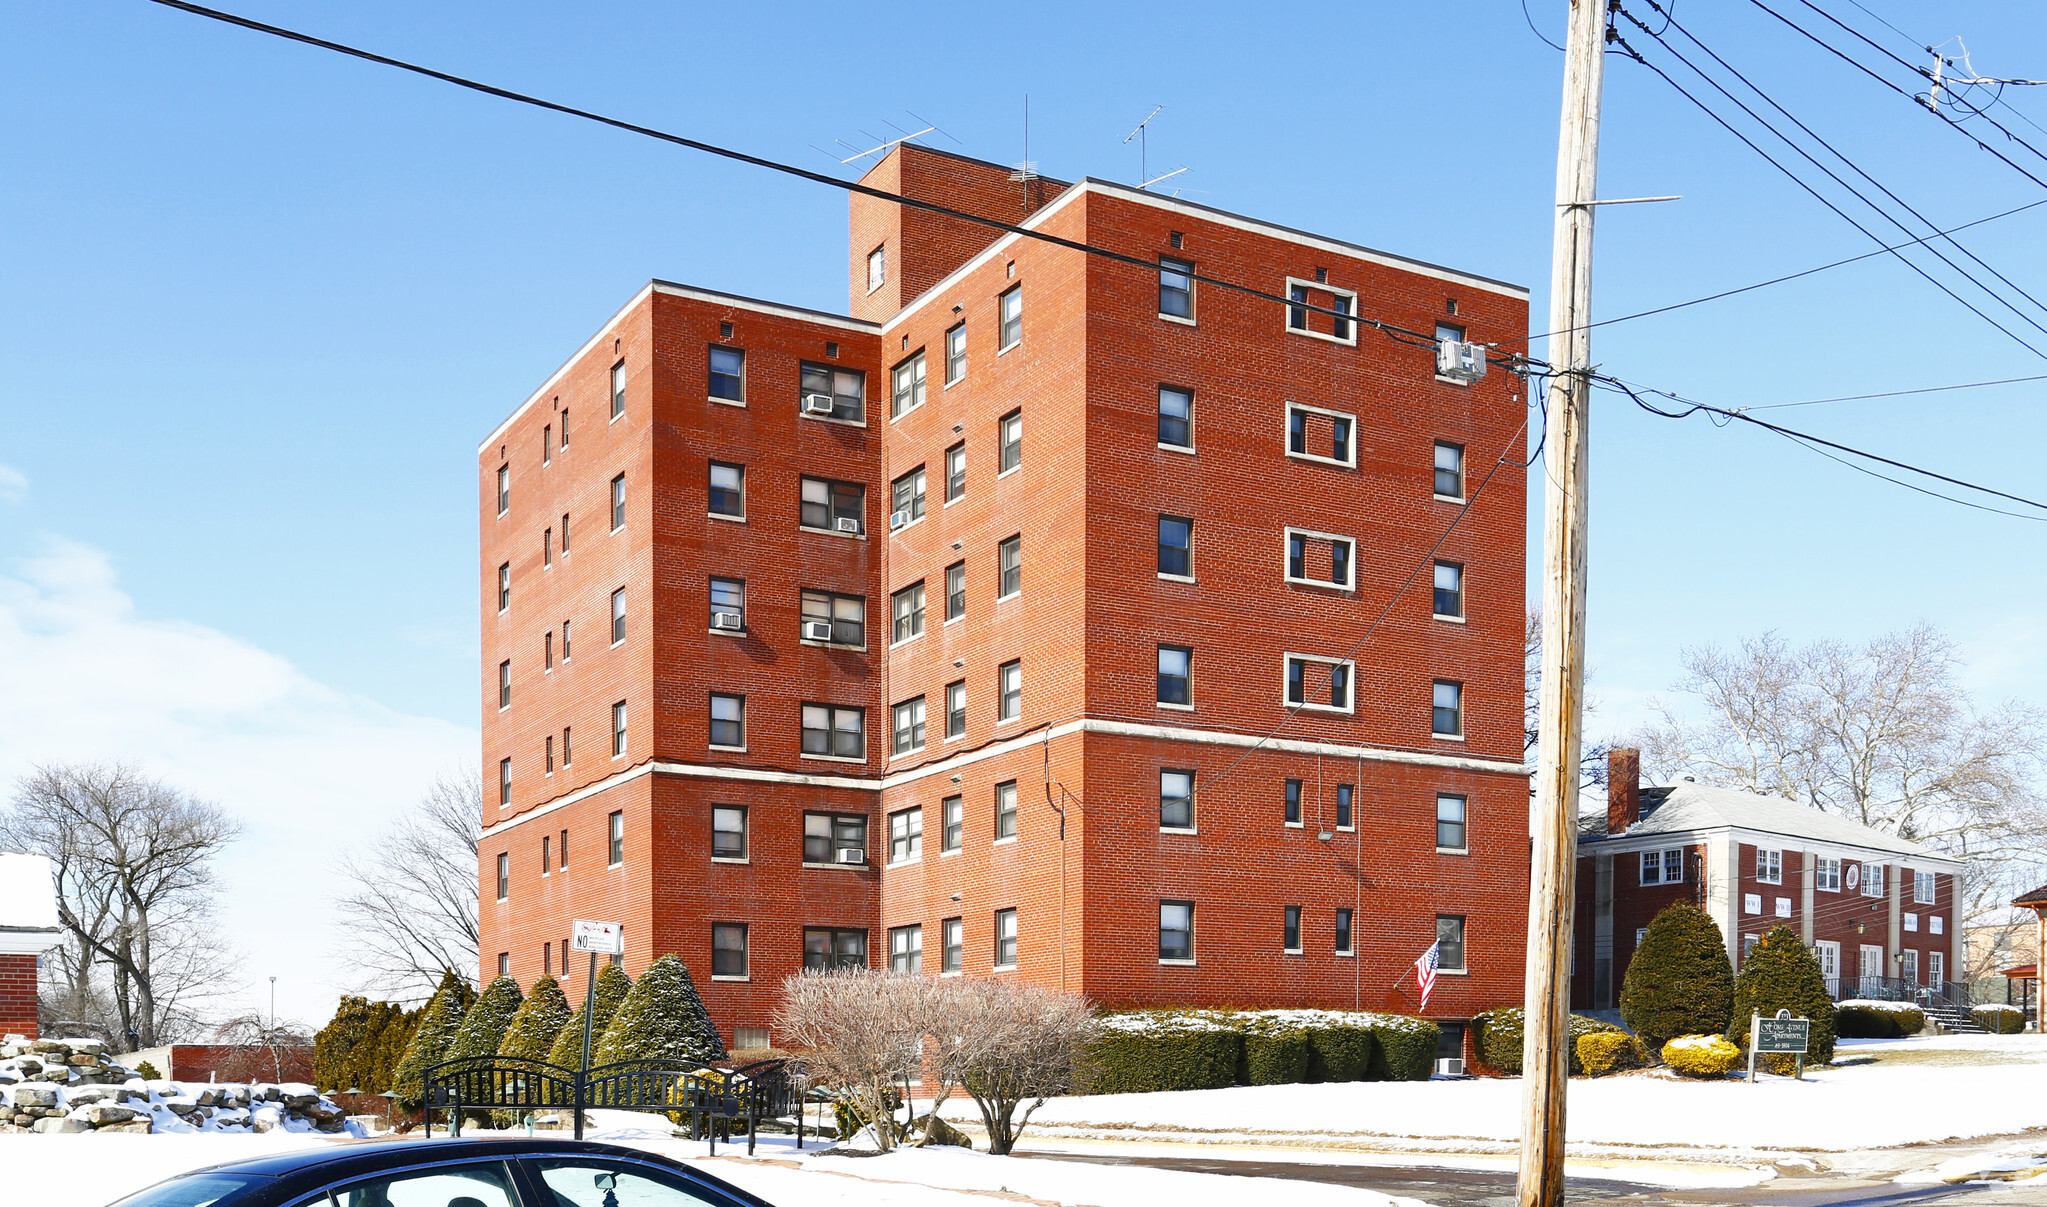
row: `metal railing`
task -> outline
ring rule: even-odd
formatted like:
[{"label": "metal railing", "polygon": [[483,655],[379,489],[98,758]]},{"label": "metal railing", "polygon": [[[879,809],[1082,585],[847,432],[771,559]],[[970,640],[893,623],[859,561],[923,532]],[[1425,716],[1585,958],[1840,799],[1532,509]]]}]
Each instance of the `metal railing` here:
[{"label": "metal railing", "polygon": [[804,1071],[799,1063],[773,1058],[726,1071],[672,1060],[631,1060],[576,1070],[536,1060],[478,1056],[440,1062],[423,1073],[426,1132],[430,1138],[434,1110],[446,1111],[451,1134],[458,1134],[463,1112],[565,1110],[572,1113],[575,1139],[583,1138],[585,1112],[592,1109],[652,1111],[690,1116],[693,1136],[709,1138],[714,1152],[719,1125],[745,1119],[751,1156],[760,1120],[794,1117],[798,1148],[804,1146]]},{"label": "metal railing", "polygon": [[1861,977],[1827,977],[1828,991],[1835,1001],[1860,1000],[1895,1001],[1926,1007],[1955,1008],[1967,1012],[1972,1003],[1971,988],[1968,983],[1947,981],[1933,982],[1919,982],[1902,978],[1865,976]]}]

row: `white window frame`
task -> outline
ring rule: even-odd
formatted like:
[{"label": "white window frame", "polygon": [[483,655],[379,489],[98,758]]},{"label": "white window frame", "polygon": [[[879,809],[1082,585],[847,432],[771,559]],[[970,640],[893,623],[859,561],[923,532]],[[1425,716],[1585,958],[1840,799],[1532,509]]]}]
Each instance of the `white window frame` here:
[{"label": "white window frame", "polygon": [[[891,756],[912,754],[924,750],[928,743],[927,698],[921,694],[891,706]],[[908,744],[902,741],[904,734],[908,734]]]},{"label": "white window frame", "polygon": [[1934,873],[1930,871],[1921,871],[1915,869],[1913,873],[1914,878],[1912,900],[1914,904],[1932,905],[1936,903],[1937,893],[1937,884]]},{"label": "white window frame", "polygon": [[[1654,886],[1686,883],[1686,847],[1677,847],[1643,851],[1638,853],[1638,884],[1642,886]],[[1648,879],[1648,860],[1653,857],[1656,861],[1658,879]],[[1676,872],[1675,879],[1671,878],[1672,856],[1676,856],[1675,863]]]},{"label": "white window frame", "polygon": [[[1350,469],[1356,469],[1360,429],[1357,416],[1350,413],[1287,400],[1284,406],[1282,433],[1283,446],[1288,458]],[[1321,455],[1308,451],[1296,452],[1292,449],[1290,436],[1294,412],[1347,420],[1350,425],[1350,437],[1347,443],[1348,459],[1343,459]]]},{"label": "white window frame", "polygon": [[[920,348],[890,369],[890,423],[923,408],[928,395],[928,366],[925,349]],[[910,401],[898,409],[898,399],[906,395]]]},{"label": "white window frame", "polygon": [[[966,343],[966,324],[964,320],[949,327],[944,334],[945,379],[942,388],[948,388],[966,378],[968,363],[968,347]],[[958,354],[955,358],[954,337],[956,332],[958,339]]]},{"label": "white window frame", "polygon": [[1186,292],[1188,313],[1185,317],[1171,314],[1160,307],[1158,317],[1163,320],[1189,326],[1197,326],[1196,291],[1196,262],[1178,257],[1159,256],[1158,301],[1162,303],[1165,290],[1164,274],[1172,272],[1187,278]]},{"label": "white window frame", "polygon": [[[1020,955],[1020,924],[1015,906],[995,911],[993,927],[994,931],[991,954],[993,970],[1013,970],[1018,966]],[[1011,946],[1011,957],[1008,963],[1001,963],[999,954],[1005,937]],[[1009,931],[1006,937],[1003,932],[1005,920]]]},{"label": "white window frame", "polygon": [[[1283,655],[1280,705],[1284,708],[1348,715],[1355,714],[1357,690],[1356,668],[1354,660],[1287,651]],[[1346,705],[1341,707],[1315,703],[1306,691],[1304,678],[1304,699],[1299,705],[1287,698],[1287,686],[1291,664],[1296,661],[1346,667],[1347,671]]]},{"label": "white window frame", "polygon": [[[1467,623],[1468,601],[1465,584],[1465,564],[1461,562],[1438,560],[1433,561],[1430,597],[1433,620],[1461,624]],[[1453,570],[1457,579],[1456,592],[1459,610],[1455,615],[1435,610],[1435,592],[1438,588],[1435,580],[1445,568]]]},{"label": "white window frame", "polygon": [[1917,933],[1919,929],[1919,923],[1920,915],[1915,912],[1903,912],[1902,917],[1902,931]]},{"label": "white window frame", "polygon": [[[1437,501],[1459,503],[1466,502],[1469,496],[1469,466],[1466,446],[1455,441],[1436,439],[1431,442],[1431,484],[1432,498]],[[1439,450],[1445,448],[1454,449],[1457,454],[1457,474],[1461,493],[1456,495],[1445,495],[1435,491],[1435,475],[1438,470],[1436,459]]]},{"label": "white window frame", "polygon": [[1842,859],[1827,857],[1814,857],[1814,884],[1816,891],[1833,892],[1837,893],[1842,891]]},{"label": "white window frame", "polygon": [[886,284],[886,242],[871,249],[866,258],[867,281],[866,294],[871,294]]},{"label": "white window frame", "polygon": [[1756,855],[1755,879],[1758,883],[1776,885],[1782,885],[1782,850],[1757,847]]},{"label": "white window frame", "polygon": [[[1284,280],[1283,295],[1289,299],[1289,306],[1282,311],[1282,329],[1288,334],[1307,337],[1344,346],[1356,346],[1360,320],[1357,309],[1358,295],[1356,291],[1339,288],[1324,282],[1287,276]],[[1350,329],[1350,338],[1345,338],[1313,330],[1311,313],[1309,327],[1296,328],[1289,322],[1292,303],[1292,289],[1296,286],[1329,294],[1333,297],[1347,297],[1351,303],[1351,312],[1347,319]]]},{"label": "white window frame", "polygon": [[1880,863],[1866,863],[1862,863],[1860,890],[1861,895],[1866,898],[1883,899],[1887,892],[1887,865]]},{"label": "white window frame", "polygon": [[[921,861],[923,846],[923,810],[921,806],[911,806],[887,814],[887,853],[885,866],[901,866]],[[899,858],[896,853],[899,838],[907,853]]]},{"label": "white window frame", "polygon": [[[1344,535],[1292,527],[1283,530],[1281,577],[1286,584],[1313,587],[1355,594],[1358,576],[1357,539]],[[1349,548],[1349,584],[1339,584],[1332,581],[1293,576],[1290,572],[1289,553],[1291,542],[1296,537],[1324,541],[1334,544],[1341,543]]]},{"label": "white window frame", "polygon": [[998,357],[1021,345],[1024,332],[1022,286],[1020,282],[1003,290],[997,297],[998,342],[1002,340],[1004,330],[1008,325],[1008,317],[1005,312],[1011,298],[1015,298],[1017,313],[1016,317],[1017,334],[1013,341],[1001,342],[998,351]]},{"label": "white window frame", "polygon": [[[711,861],[717,863],[740,864],[750,863],[750,826],[748,805],[713,805],[713,839]],[[716,854],[715,836],[719,833],[731,833],[735,831],[718,829],[718,813],[722,810],[738,812],[740,847],[743,854],[736,856],[721,856]]]}]

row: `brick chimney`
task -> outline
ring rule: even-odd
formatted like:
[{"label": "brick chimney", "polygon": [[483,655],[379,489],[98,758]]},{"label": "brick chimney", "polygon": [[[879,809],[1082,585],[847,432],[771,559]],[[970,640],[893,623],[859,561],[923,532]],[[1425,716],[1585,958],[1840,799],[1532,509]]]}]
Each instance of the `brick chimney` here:
[{"label": "brick chimney", "polygon": [[1615,748],[1609,752],[1607,831],[1610,837],[1624,833],[1638,822],[1640,814],[1640,751],[1636,748]]}]

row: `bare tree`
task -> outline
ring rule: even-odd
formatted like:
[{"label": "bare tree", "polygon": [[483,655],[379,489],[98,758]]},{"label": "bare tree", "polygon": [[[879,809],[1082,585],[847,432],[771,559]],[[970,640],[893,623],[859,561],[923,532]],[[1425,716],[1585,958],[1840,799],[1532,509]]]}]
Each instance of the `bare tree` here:
[{"label": "bare tree", "polygon": [[1080,995],[1053,988],[1009,981],[961,979],[934,983],[934,1009],[926,1020],[936,1042],[931,1063],[943,1085],[958,1084],[976,1101],[993,1154],[1009,1154],[1031,1115],[1048,1097],[1070,1090],[1077,1051],[1093,1033],[1094,1023],[1088,1003]]},{"label": "bare tree", "polygon": [[212,923],[215,858],[241,828],[215,804],[195,799],[120,762],[46,765],[18,780],[12,804],[0,815],[0,845],[47,855],[54,865],[60,919],[68,935],[52,964],[59,982],[58,1011],[72,1016],[55,1022],[102,1035],[110,1044],[142,1049],[192,1034],[199,1002],[235,987],[225,982],[234,962]]},{"label": "bare tree", "polygon": [[[1524,761],[1533,766],[1539,741],[1540,701],[1543,627],[1540,609],[1531,609],[1526,613],[1524,632]],[[1604,787],[1608,777],[1608,757],[1615,744],[1611,739],[1588,740],[1581,745],[1580,776],[1581,787]],[[1588,718],[1598,711],[1597,700],[1589,695],[1584,696],[1583,709]]]},{"label": "bare tree", "polygon": [[289,1020],[281,1022],[267,1020],[260,1013],[251,1012],[229,1018],[215,1029],[212,1042],[233,1049],[221,1058],[217,1072],[221,1080],[232,1082],[276,1082],[310,1080],[313,1039],[302,1025]]},{"label": "bare tree", "polygon": [[429,997],[447,971],[473,981],[478,964],[478,852],[481,830],[481,780],[474,767],[438,777],[415,808],[395,821],[366,848],[343,855],[336,868],[351,888],[335,905],[346,937],[346,953],[364,973],[362,988],[382,991],[406,1001]]},{"label": "bare tree", "polygon": [[804,1050],[812,1081],[838,1095],[867,1121],[881,1151],[890,1150],[899,1138],[892,1101],[895,1084],[919,1077],[923,1060],[924,1018],[928,1012],[926,1001],[937,981],[919,975],[858,968],[803,972],[786,979],[776,1026],[787,1044]]},{"label": "bare tree", "polygon": [[1655,718],[1639,739],[1647,772],[1665,780],[1679,775],[1805,803],[1969,861],[1959,913],[1971,920],[1998,911],[2022,878],[2035,875],[2047,848],[2047,811],[2037,791],[2046,728],[2038,711],[2012,701],[1981,711],[1957,678],[1961,660],[1951,640],[1928,624],[1854,645],[1826,639],[1795,648],[1773,632],[1744,640],[1734,652],[1707,645],[1683,650],[1684,677],[1674,688],[1703,702],[1703,716],[1685,716],[1661,700],[1652,704]]}]

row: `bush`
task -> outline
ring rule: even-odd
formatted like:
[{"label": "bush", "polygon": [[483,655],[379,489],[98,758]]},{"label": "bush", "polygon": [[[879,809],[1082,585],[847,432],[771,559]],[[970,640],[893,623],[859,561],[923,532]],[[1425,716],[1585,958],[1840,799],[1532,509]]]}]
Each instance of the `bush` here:
[{"label": "bush", "polygon": [[[597,1044],[602,1038],[612,1018],[629,993],[632,983],[620,965],[604,964],[591,991],[591,1016],[589,1024],[593,1064]],[[566,1068],[575,1069],[583,1063],[582,1041],[585,1029],[584,1006],[578,1002],[569,1021],[558,1034],[546,1058],[548,1062]]]},{"label": "bush", "polygon": [[1683,901],[1665,908],[1653,920],[1628,966],[1620,998],[1621,1015],[1632,1031],[1653,1049],[1660,1049],[1677,1036],[1725,1034],[1732,1014],[1734,980],[1720,928],[1701,909]]},{"label": "bush", "polygon": [[[1518,1076],[1522,1074],[1525,1025],[1525,1008],[1508,1007],[1482,1013],[1471,1019],[1475,1053],[1480,1062],[1505,1076]],[[1571,1055],[1569,1073],[1575,1076],[1585,1073],[1578,1055],[1577,1041],[1586,1036],[1608,1033],[1626,1034],[1621,1028],[1588,1016],[1572,1014],[1569,1021],[1568,1034]]]},{"label": "bush", "polygon": [[398,1104],[409,1110],[419,1110],[424,1100],[424,1070],[445,1059],[445,1054],[476,994],[468,981],[451,971],[446,972],[439,987],[417,1022],[402,1056],[393,1071],[393,1088],[398,1094]]},{"label": "bush", "polygon": [[1987,1004],[1972,1007],[1971,1014],[1976,1023],[1986,1031],[1998,1034],[2013,1034],[2023,1032],[2026,1020],[2025,1013],[2021,1008],[2003,1004]]},{"label": "bush", "polygon": [[498,1055],[509,1058],[544,1061],[571,1016],[571,1011],[557,981],[550,975],[544,975],[533,984],[533,988],[515,1014],[499,1045]]},{"label": "bush", "polygon": [[1312,1025],[1304,1028],[1308,1044],[1309,1058],[1305,1081],[1319,1083],[1353,1082],[1367,1080],[1378,1052],[1378,1044],[1373,1031],[1367,1026],[1343,1023]]},{"label": "bush", "polygon": [[1416,1081],[1427,1080],[1433,1073],[1435,1056],[1441,1041],[1441,1027],[1425,1019],[1396,1015],[1373,1015],[1370,1027],[1376,1043],[1368,1080]]},{"label": "bush", "polygon": [[1834,1023],[1836,1033],[1843,1038],[1899,1038],[1917,1034],[1924,1028],[1924,1013],[1917,1008],[1906,1003],[1882,1001],[1852,1000],[1838,1004]]},{"label": "bush", "polygon": [[162,1080],[162,1075],[151,1062],[145,1060],[137,1064],[133,1070],[136,1076],[144,1080]]},{"label": "bush", "polygon": [[508,976],[500,976],[491,982],[465,1013],[461,1026],[450,1040],[443,1059],[496,1055],[508,1029],[524,1000],[517,982]]},{"label": "bush", "polygon": [[1742,1062],[1741,1050],[1722,1036],[1701,1034],[1678,1037],[1666,1043],[1661,1050],[1662,1061],[1674,1070],[1687,1076],[1705,1079],[1723,1078]]},{"label": "bush", "polygon": [[1302,1029],[1282,1023],[1271,1023],[1259,1021],[1246,1026],[1243,1032],[1242,1065],[1238,1079],[1240,1084],[1249,1085],[1297,1084],[1305,1080],[1311,1063],[1310,1047],[1307,1035]]},{"label": "bush", "polygon": [[1089,1044],[1082,1061],[1081,1092],[1103,1094],[1222,1088],[1234,1085],[1243,1047],[1242,1032],[1207,1017],[1189,1012],[1157,1011],[1114,1015],[1105,1019],[1098,1037]]},{"label": "bush", "polygon": [[1641,1063],[1639,1049],[1633,1037],[1618,1029],[1588,1033],[1577,1037],[1573,1044],[1574,1070],[1580,1075],[1598,1077],[1620,1070],[1638,1067]]},{"label": "bush", "polygon": [[[1736,983],[1728,1036],[1740,1045],[1746,1045],[1752,1011],[1773,1019],[1781,1008],[1810,1021],[1806,1062],[1817,1065],[1828,1064],[1834,1056],[1836,1010],[1817,959],[1792,927],[1778,926],[1766,933],[1747,957]],[[1773,1072],[1789,1072],[1792,1060],[1780,1056],[1769,1061]]]},{"label": "bush", "polygon": [[592,1066],[632,1060],[674,1060],[704,1065],[724,1058],[727,1053],[685,966],[672,952],[657,959],[631,988],[593,1049]]}]

